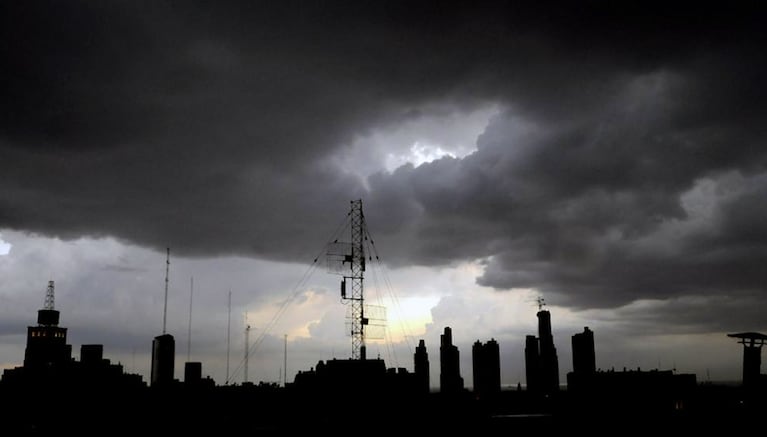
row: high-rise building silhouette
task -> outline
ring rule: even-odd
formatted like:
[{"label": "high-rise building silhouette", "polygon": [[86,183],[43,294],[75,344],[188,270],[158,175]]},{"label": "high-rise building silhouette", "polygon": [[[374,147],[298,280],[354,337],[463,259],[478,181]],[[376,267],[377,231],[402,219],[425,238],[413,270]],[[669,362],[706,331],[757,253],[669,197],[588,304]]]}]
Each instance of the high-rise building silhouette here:
[{"label": "high-rise building silhouette", "polygon": [[572,353],[573,371],[567,373],[567,380],[568,392],[577,393],[581,395],[592,392],[599,383],[604,380],[604,377],[599,377],[596,373],[595,357],[594,336],[593,332],[588,327],[584,327],[584,331],[573,335],[571,339],[572,341]]},{"label": "high-rise building silhouette", "polygon": [[500,356],[498,343],[493,339],[483,344],[477,339],[472,348],[472,355],[474,386],[474,393],[479,398],[491,396],[500,392]]},{"label": "high-rise building silhouette", "polygon": [[539,346],[537,337],[533,335],[527,335],[525,345],[526,381],[527,390],[531,392],[537,392],[540,390],[539,381],[539,370],[540,366],[539,359]]},{"label": "high-rise building silhouette", "polygon": [[540,378],[541,390],[548,394],[559,390],[559,376],[558,359],[556,349],[554,345],[551,325],[550,312],[547,310],[540,310],[537,314],[539,322],[539,350],[540,354],[539,358]]},{"label": "high-rise building silhouette", "polygon": [[528,390],[542,394],[550,394],[559,390],[559,376],[558,359],[552,336],[550,312],[542,309],[544,300],[539,299],[539,310],[537,314],[538,322],[538,338],[527,335],[525,353]]},{"label": "high-rise building silhouette", "polygon": [[482,374],[484,370],[483,365],[483,346],[480,340],[476,340],[472,347],[472,364],[473,384],[473,388],[475,395],[479,395],[483,390],[483,385]]},{"label": "high-rise building silhouette", "polygon": [[173,382],[174,376],[175,341],[173,336],[169,334],[164,334],[154,338],[152,345],[151,386],[168,384]]},{"label": "high-rise building silhouette", "polygon": [[414,371],[416,380],[417,390],[424,393],[429,393],[430,389],[430,373],[428,355],[424,340],[421,338],[414,354]]},{"label": "high-rise building silhouette", "polygon": [[464,386],[464,381],[460,374],[460,370],[459,349],[453,344],[452,337],[452,331],[450,327],[445,327],[444,332],[440,337],[440,389],[441,393],[457,393],[462,391]]},{"label": "high-rise building silhouette", "polygon": [[54,281],[49,281],[47,291],[44,308],[39,310],[37,319],[38,325],[28,327],[27,344],[25,352],[24,368],[47,368],[56,367],[71,361],[71,345],[66,344],[67,340],[67,328],[58,326],[60,315],[59,311],[54,309]]},{"label": "high-rise building silhouette", "polygon": [[580,375],[592,374],[596,372],[594,338],[593,332],[588,327],[584,327],[584,332],[572,335],[572,350],[573,372]]}]

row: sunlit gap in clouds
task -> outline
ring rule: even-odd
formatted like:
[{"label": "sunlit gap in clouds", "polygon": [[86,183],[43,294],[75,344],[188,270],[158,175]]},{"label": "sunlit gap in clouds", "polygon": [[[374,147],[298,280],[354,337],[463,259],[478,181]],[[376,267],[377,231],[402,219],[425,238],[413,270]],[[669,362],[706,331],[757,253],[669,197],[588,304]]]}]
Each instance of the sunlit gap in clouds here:
[{"label": "sunlit gap in clouds", "polygon": [[388,341],[394,343],[398,343],[407,342],[406,337],[413,337],[410,341],[417,341],[416,337],[421,337],[425,334],[427,325],[433,322],[431,311],[439,303],[440,297],[435,295],[430,295],[426,296],[412,296],[398,299],[394,302],[383,302],[386,312],[387,317],[386,324],[386,339],[374,339],[373,342]]},{"label": "sunlit gap in clouds", "polygon": [[418,115],[379,126],[356,137],[344,152],[331,158],[340,167],[352,170],[364,179],[375,173],[383,171],[391,173],[401,166],[409,164],[418,166],[446,156],[462,158],[476,151],[476,142],[479,135],[484,132],[490,120],[502,110],[497,104],[488,104],[471,110],[459,108],[433,107],[421,108],[415,111]]},{"label": "sunlit gap in clouds", "polygon": [[[491,118],[499,112],[499,108],[494,105],[467,112],[451,112],[447,114],[429,115],[409,122],[391,132],[392,138],[386,139],[386,132],[381,135],[384,144],[388,143],[393,145],[393,151],[386,154],[384,165],[387,171],[392,172],[402,165],[411,164],[416,167],[447,156],[453,158],[462,158],[476,151],[476,139],[485,129]],[[411,137],[408,149],[402,150],[403,143],[393,144],[405,138],[397,138],[403,135]]]},{"label": "sunlit gap in clouds", "polygon": [[417,167],[424,163],[428,163],[446,156],[453,158],[459,158],[467,155],[475,150],[464,146],[460,146],[460,155],[445,149],[441,146],[437,144],[423,143],[417,140],[410,148],[407,154],[388,154],[386,160],[386,169],[390,172],[401,166],[409,163]]}]

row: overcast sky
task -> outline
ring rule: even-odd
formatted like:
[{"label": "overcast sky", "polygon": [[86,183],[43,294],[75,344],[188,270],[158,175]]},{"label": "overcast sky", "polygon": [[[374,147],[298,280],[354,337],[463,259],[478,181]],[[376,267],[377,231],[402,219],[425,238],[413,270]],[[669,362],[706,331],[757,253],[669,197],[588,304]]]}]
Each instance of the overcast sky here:
[{"label": "overcast sky", "polygon": [[278,380],[282,370],[283,335],[288,335],[288,378],[324,359],[351,355],[336,277],[312,262],[349,211],[349,200],[363,199],[366,220],[382,262],[367,274],[368,300],[388,307],[388,341],[373,341],[368,351],[410,371],[416,339],[427,339],[434,386],[438,381],[439,333],[449,325],[461,350],[463,377],[471,384],[470,345],[476,340],[500,340],[503,384],[524,383],[523,335],[536,333],[535,298],[544,296],[550,308],[562,375],[571,369],[570,336],[588,326],[595,331],[598,368],[670,368],[698,374],[698,379],[739,380],[742,351],[725,333],[767,330],[767,105],[764,10],[747,2],[729,8],[646,2],[619,8],[600,1],[541,9],[500,2],[458,7],[441,2],[265,2],[69,1],[0,2],[0,367],[12,367],[23,362],[26,326],[34,324],[49,280],[56,280],[56,303],[77,357],[81,343],[104,343],[106,356],[148,376],[151,339],[161,333],[166,247],[171,247],[168,331],[177,338],[177,376],[186,358],[191,276],[194,280],[191,359],[203,361],[203,372],[222,383],[226,373],[227,295],[232,290],[231,372],[242,365],[244,313],[259,344],[249,363],[251,380]]}]

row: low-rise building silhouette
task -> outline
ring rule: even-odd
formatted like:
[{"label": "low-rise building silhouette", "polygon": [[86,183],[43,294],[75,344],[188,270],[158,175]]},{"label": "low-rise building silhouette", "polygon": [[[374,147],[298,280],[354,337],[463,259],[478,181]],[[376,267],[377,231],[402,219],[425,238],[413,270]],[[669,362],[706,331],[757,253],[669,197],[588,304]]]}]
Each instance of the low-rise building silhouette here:
[{"label": "low-rise building silhouette", "polygon": [[572,385],[568,384],[568,392],[573,398],[573,408],[593,408],[597,410],[624,413],[650,412],[659,413],[686,409],[697,388],[697,377],[693,374],[677,374],[672,370],[657,370],[643,371],[639,367],[635,370],[611,371],[598,371],[591,374],[576,375],[572,373],[568,373],[568,382],[573,381]]},{"label": "low-rise building silhouette", "polygon": [[202,379],[202,362],[185,362],[184,371],[184,384],[198,384]]},{"label": "low-rise building silhouette", "polygon": [[568,393],[572,398],[572,405],[576,410],[593,409],[618,413],[641,412],[667,412],[685,409],[697,386],[697,377],[693,374],[677,374],[672,370],[658,370],[642,371],[642,369],[617,371],[613,370],[605,371],[597,370],[593,332],[586,326],[583,332],[572,336],[573,358],[573,371],[567,374]]},{"label": "low-rise building silhouette", "polygon": [[340,396],[346,393],[376,393],[380,394],[403,393],[417,392],[415,374],[409,372],[404,368],[387,368],[383,359],[333,359],[325,361],[320,360],[315,367],[307,371],[298,371],[292,385],[293,389],[306,393],[323,393],[331,397],[336,394]]}]

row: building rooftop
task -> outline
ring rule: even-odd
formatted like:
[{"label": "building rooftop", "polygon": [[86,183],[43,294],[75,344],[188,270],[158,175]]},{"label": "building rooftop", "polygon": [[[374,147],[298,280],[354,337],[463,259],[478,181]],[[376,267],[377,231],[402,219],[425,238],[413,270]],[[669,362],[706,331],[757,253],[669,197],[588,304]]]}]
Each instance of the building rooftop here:
[{"label": "building rooftop", "polygon": [[767,340],[767,335],[755,332],[746,332],[742,333],[728,334],[728,337],[738,338],[742,339],[759,340]]}]

